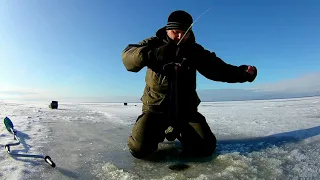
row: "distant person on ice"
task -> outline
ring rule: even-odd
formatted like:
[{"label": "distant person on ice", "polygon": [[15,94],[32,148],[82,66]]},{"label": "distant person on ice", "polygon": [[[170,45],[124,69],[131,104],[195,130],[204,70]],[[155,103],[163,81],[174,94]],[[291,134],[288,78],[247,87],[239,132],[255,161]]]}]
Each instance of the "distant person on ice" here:
[{"label": "distant person on ice", "polygon": [[[122,54],[123,64],[128,71],[135,72],[139,72],[143,67],[147,66],[147,70],[145,79],[146,85],[141,100],[143,104],[141,115],[137,119],[133,127],[131,136],[128,139],[128,146],[131,154],[135,157],[140,159],[146,157],[158,149],[158,143],[163,142],[165,138],[170,141],[177,139],[181,142],[182,148],[182,152],[189,156],[211,156],[214,152],[216,148],[216,138],[208,125],[204,116],[198,112],[198,106],[201,102],[196,91],[196,70],[209,80],[231,83],[253,82],[257,75],[257,71],[255,67],[246,65],[236,66],[228,64],[215,55],[216,54],[205,49],[200,45],[196,43],[195,36],[191,29],[186,33],[187,30],[193,22],[192,16],[183,10],[178,10],[173,12],[169,15],[167,25],[157,30],[155,36],[147,38],[137,44],[129,44],[124,50]],[[178,74],[176,74],[171,62],[176,62],[180,63]],[[173,117],[173,110],[177,110],[178,114],[178,120]],[[181,40],[180,44],[177,43]]]}]

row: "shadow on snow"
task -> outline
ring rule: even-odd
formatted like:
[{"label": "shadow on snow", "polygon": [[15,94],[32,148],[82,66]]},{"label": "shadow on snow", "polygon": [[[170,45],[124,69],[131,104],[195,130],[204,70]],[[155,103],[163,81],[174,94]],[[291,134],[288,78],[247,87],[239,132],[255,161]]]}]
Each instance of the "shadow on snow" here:
[{"label": "shadow on snow", "polygon": [[212,156],[208,157],[195,158],[189,157],[182,157],[178,154],[181,148],[181,145],[179,141],[169,142],[166,141],[160,144],[159,149],[152,155],[146,159],[147,161],[160,162],[173,162],[177,161],[182,162],[205,162],[210,161],[214,159],[220,155],[238,152],[243,155],[257,151],[261,151],[268,148],[276,147],[280,147],[286,144],[298,142],[314,136],[320,135],[320,126],[316,126],[316,127],[275,134],[269,136],[252,138],[244,139],[222,140],[218,140],[216,152]]}]

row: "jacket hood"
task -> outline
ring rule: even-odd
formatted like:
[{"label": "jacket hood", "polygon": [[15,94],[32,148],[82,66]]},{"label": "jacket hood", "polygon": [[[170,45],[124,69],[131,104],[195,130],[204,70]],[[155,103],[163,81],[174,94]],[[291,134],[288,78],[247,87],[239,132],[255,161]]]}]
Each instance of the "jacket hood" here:
[{"label": "jacket hood", "polygon": [[[167,35],[166,28],[165,26],[157,30],[156,34],[156,38],[157,37],[162,40],[166,43],[168,43],[172,41]],[[190,44],[196,43],[195,37],[193,32],[192,30],[188,31],[190,32],[190,35],[187,41],[183,43],[192,43]]]}]

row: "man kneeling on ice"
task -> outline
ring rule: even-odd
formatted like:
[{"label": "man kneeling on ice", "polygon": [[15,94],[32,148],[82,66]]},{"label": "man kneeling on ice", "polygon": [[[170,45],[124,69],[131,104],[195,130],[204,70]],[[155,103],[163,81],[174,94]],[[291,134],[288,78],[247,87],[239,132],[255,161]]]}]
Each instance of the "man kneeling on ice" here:
[{"label": "man kneeling on ice", "polygon": [[196,71],[210,80],[231,83],[253,82],[257,75],[257,71],[255,67],[246,65],[236,66],[227,64],[214,53],[204,49],[201,45],[197,44],[192,29],[187,30],[193,22],[192,16],[183,10],[178,10],[173,12],[169,15],[167,25],[157,30],[156,35],[152,37],[148,38],[137,44],[129,44],[124,50],[122,54],[123,64],[128,71],[135,72],[139,72],[143,67],[147,66],[147,70],[145,79],[146,85],[141,100],[143,104],[141,114],[137,119],[133,127],[131,136],[128,139],[128,146],[131,154],[138,159],[143,158],[158,150],[158,143],[163,142],[165,138],[171,142],[177,138],[181,143],[183,152],[191,156],[211,156],[216,148],[216,138],[208,125],[204,116],[198,112],[198,106],[201,102],[196,91]]}]

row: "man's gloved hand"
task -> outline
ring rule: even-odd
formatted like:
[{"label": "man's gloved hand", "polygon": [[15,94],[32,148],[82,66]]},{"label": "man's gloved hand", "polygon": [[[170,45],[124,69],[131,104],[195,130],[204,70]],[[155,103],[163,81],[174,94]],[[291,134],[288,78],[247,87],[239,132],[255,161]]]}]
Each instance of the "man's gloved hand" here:
[{"label": "man's gloved hand", "polygon": [[242,65],[239,67],[243,68],[246,74],[246,80],[249,82],[253,82],[255,79],[257,75],[257,68],[254,66]]},{"label": "man's gloved hand", "polygon": [[179,47],[177,49],[177,56],[180,58],[184,58],[189,59],[194,52],[193,45],[191,44],[181,44],[183,45],[179,45]]},{"label": "man's gloved hand", "polygon": [[157,48],[153,49],[148,52],[148,57],[147,66],[151,68],[160,69],[162,69],[163,65],[169,63],[169,62],[173,62],[176,57],[177,45],[173,43],[169,43]]}]

